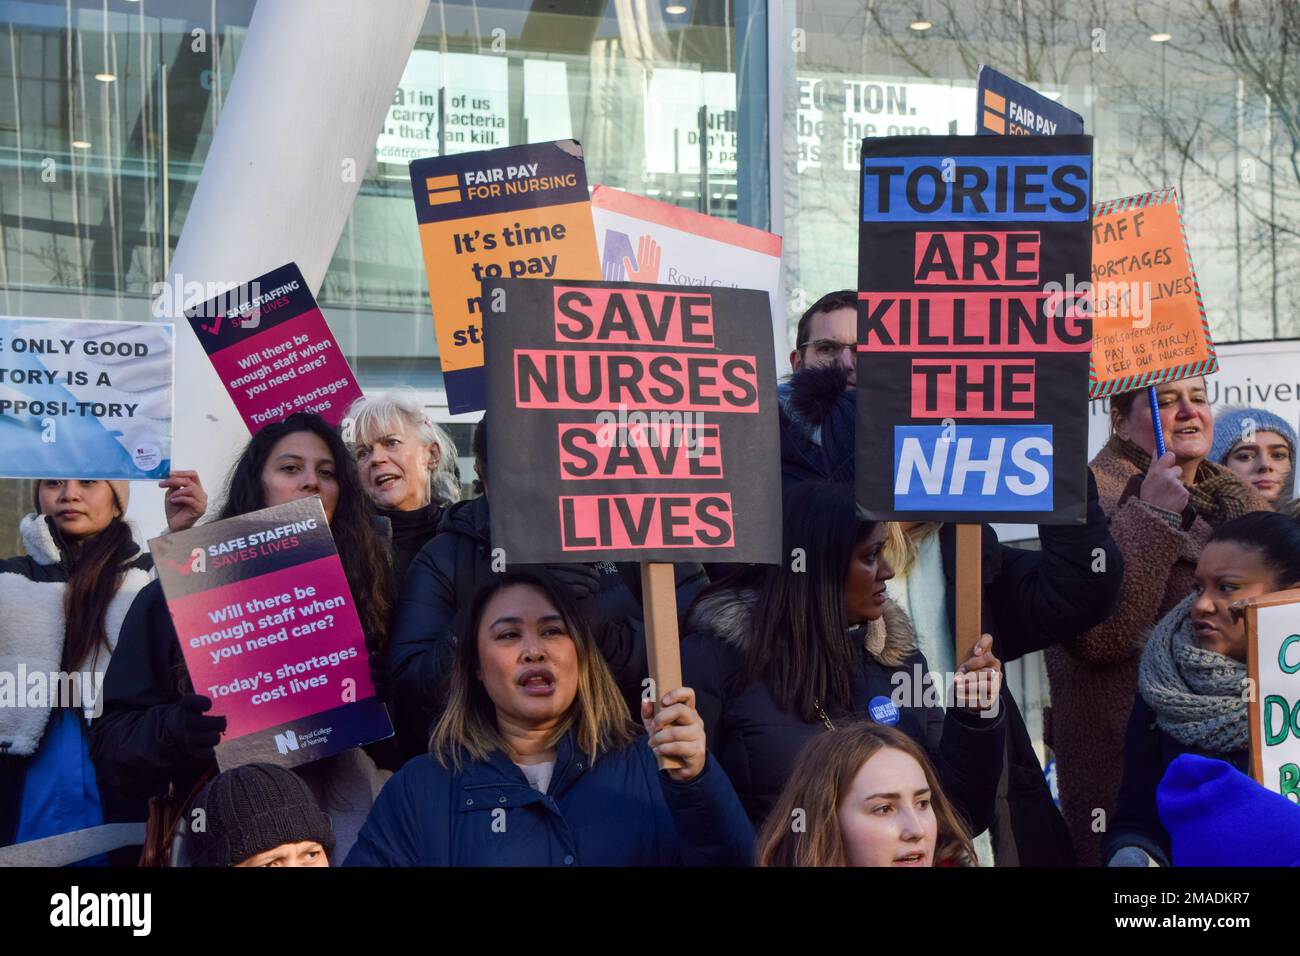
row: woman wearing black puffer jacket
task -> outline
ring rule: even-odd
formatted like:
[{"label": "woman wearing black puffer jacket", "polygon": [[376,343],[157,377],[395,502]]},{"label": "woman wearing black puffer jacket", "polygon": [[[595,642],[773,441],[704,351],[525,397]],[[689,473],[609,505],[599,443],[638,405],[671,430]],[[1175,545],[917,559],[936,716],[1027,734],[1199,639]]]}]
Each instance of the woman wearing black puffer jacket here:
[{"label": "woman wearing black puffer jacket", "polygon": [[[1111,536],[1091,470],[1087,477],[1086,521],[1081,525],[1039,525],[1040,550],[1004,546],[990,526],[981,526],[982,632],[991,635],[996,656],[1006,663],[1077,637],[1107,618],[1116,605],[1124,575],[1124,558]],[[992,850],[997,865],[1068,866],[1077,862],[1065,823],[1054,802],[1037,755],[1012,693],[1004,686],[1001,703],[1008,720],[1004,775],[991,832]],[[956,525],[921,524],[909,527],[894,524],[887,549],[897,573],[889,589],[908,610],[920,645],[937,671],[948,671],[956,623]],[[820,426],[821,446],[813,446],[802,438],[800,428],[783,428],[782,448],[783,482],[787,489],[803,481],[828,479],[853,486],[857,396],[834,368],[798,372],[791,381],[790,401],[802,419]]]},{"label": "woman wearing black puffer jacket", "polygon": [[945,712],[939,701],[947,689],[932,682],[906,616],[884,597],[884,584],[893,574],[882,552],[886,525],[859,519],[851,492],[842,485],[809,482],[786,493],[782,531],[787,564],[748,569],[704,592],[693,606],[682,648],[683,680],[695,689],[710,748],[728,775],[755,826],[761,825],[781,794],[802,747],[821,732],[864,719],[898,727],[923,746],[934,762],[947,794],[974,834],[986,830],[992,818],[1005,741],[1006,720],[997,703],[1001,664],[988,652],[991,641],[984,636],[956,678],[955,698]]}]

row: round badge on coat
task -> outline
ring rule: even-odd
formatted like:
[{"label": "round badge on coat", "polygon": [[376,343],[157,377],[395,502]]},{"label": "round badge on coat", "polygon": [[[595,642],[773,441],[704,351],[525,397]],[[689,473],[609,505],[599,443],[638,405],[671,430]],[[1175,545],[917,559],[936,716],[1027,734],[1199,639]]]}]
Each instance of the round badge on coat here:
[{"label": "round badge on coat", "polygon": [[892,726],[898,724],[900,717],[899,711],[895,704],[888,697],[876,696],[869,701],[868,712],[873,721],[886,725]]}]

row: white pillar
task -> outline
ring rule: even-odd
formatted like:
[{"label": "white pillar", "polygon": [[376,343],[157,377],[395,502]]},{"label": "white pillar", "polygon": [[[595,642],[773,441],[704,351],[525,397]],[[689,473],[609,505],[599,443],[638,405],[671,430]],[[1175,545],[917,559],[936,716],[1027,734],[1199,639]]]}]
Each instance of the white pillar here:
[{"label": "white pillar", "polygon": [[[168,278],[169,289],[184,289],[184,283],[240,283],[294,260],[314,293],[318,290],[344,226],[388,108],[428,8],[428,0],[385,0],[381,9],[371,0],[258,0],[180,238]],[[166,317],[177,324],[176,382],[173,466],[198,470],[210,497],[209,514],[216,510],[227,473],[249,434],[183,315],[172,315],[175,296],[167,295]],[[161,490],[140,482],[132,491],[131,512],[148,536],[164,528]]]}]

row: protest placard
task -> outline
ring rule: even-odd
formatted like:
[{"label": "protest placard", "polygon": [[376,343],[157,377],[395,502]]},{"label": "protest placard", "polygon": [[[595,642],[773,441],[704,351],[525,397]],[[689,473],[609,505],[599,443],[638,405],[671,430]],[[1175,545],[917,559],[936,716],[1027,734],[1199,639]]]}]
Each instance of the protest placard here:
[{"label": "protest placard", "polygon": [[976,130],[980,135],[1070,135],[1084,133],[1084,121],[1082,116],[1048,97],[986,65],[980,65],[977,75],[977,109]]},{"label": "protest placard", "polygon": [[1068,275],[1088,275],[1090,260],[1091,141],[1085,136],[1002,138],[953,136],[864,140],[860,262],[857,496],[872,518],[925,521],[1083,523],[1086,511],[1087,356],[1091,346],[1091,322],[1076,298],[1062,291]]},{"label": "protest placard", "polygon": [[1169,189],[1095,204],[1093,212],[1092,298],[1094,314],[1094,343],[1091,361],[1090,394],[1094,398],[1217,371],[1218,363],[1187,241],[1176,189]]},{"label": "protest placard", "polygon": [[1246,611],[1248,643],[1248,665],[1253,691],[1249,704],[1253,776],[1264,786],[1300,804],[1300,589],[1262,596],[1249,602]]},{"label": "protest placard", "polygon": [[771,338],[754,334],[755,317],[767,314],[767,296],[762,291],[618,283],[492,280],[483,286],[488,305],[488,433],[492,502],[492,541],[509,562],[556,562],[592,560],[776,562],[780,547],[780,486],[775,374]]},{"label": "protest placard", "polygon": [[600,276],[582,150],[577,141],[559,141],[415,160],[409,166],[449,411],[454,415],[486,408],[481,280],[492,278],[596,279]]},{"label": "protest placard", "polygon": [[601,253],[601,277],[607,281],[628,281],[686,286],[760,289],[767,292],[776,354],[781,355],[786,345],[784,314],[777,309],[781,300],[781,237],[757,229],[600,185],[594,188],[591,201],[597,246]]},{"label": "protest placard", "polygon": [[171,469],[173,405],[174,325],[157,322],[139,323],[15,317],[0,317],[0,476],[12,478],[54,478],[147,480],[166,477]]},{"label": "protest placard", "polygon": [[296,264],[290,263],[213,298],[184,313],[251,433],[297,412],[314,412],[337,427],[351,404],[363,393]]},{"label": "protest placard", "polygon": [[258,760],[296,766],[392,735],[385,705],[374,695],[365,640],[347,581],[319,499],[314,496],[152,539],[151,549],[194,690],[213,699],[212,714],[226,716],[227,729],[215,753],[222,769]]}]

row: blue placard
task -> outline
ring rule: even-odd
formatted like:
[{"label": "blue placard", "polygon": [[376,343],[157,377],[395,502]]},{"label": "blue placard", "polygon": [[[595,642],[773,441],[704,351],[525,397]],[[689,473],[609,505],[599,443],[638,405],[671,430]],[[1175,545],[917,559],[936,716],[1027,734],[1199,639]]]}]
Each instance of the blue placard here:
[{"label": "blue placard", "polygon": [[976,129],[980,135],[1050,135],[1083,134],[1084,121],[1082,116],[1028,87],[983,64],[979,69],[977,81],[977,106]]},{"label": "blue placard", "polygon": [[160,322],[119,322],[0,317],[0,476],[12,478],[51,478],[157,480],[171,472],[173,400],[174,325]]},{"label": "blue placard", "polygon": [[894,427],[894,508],[898,511],[934,511],[1007,512],[1051,511],[1053,506],[1053,445],[1051,424],[937,425],[899,425]]}]

